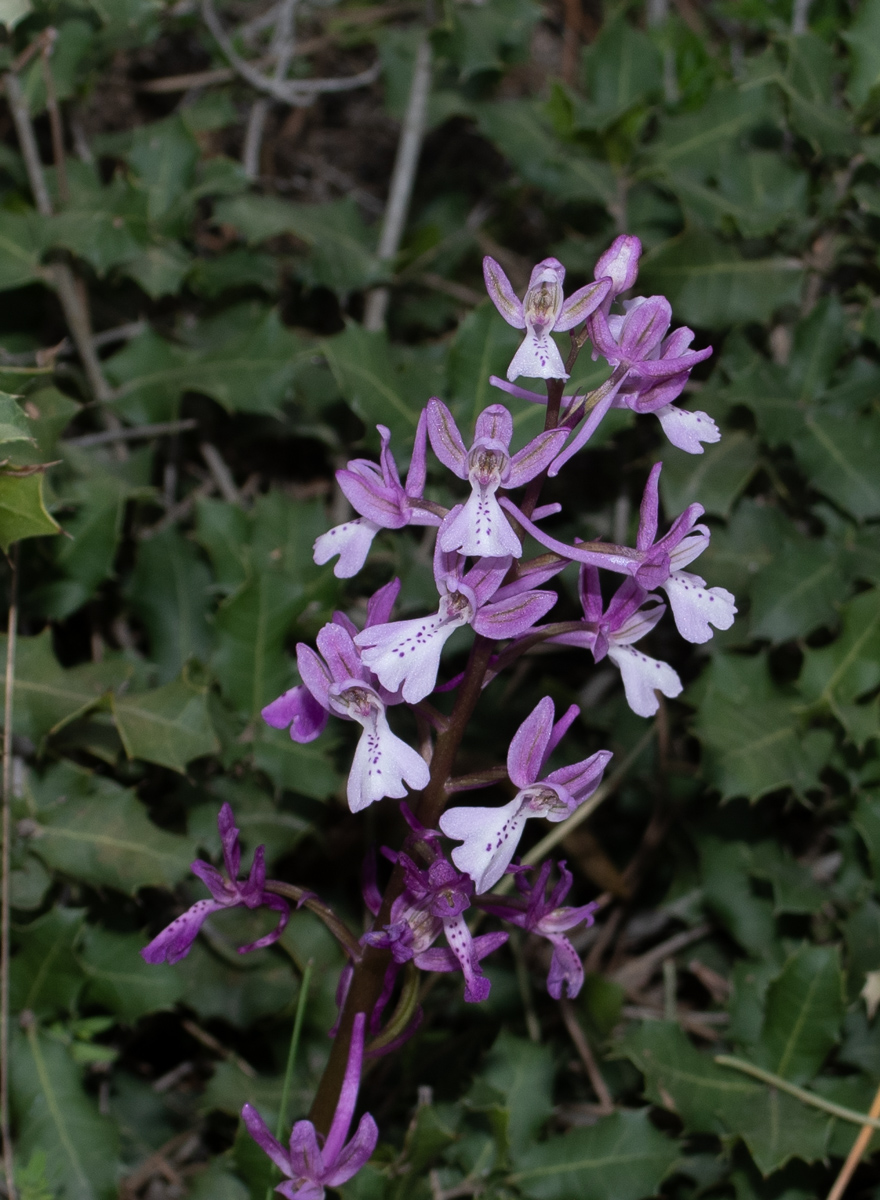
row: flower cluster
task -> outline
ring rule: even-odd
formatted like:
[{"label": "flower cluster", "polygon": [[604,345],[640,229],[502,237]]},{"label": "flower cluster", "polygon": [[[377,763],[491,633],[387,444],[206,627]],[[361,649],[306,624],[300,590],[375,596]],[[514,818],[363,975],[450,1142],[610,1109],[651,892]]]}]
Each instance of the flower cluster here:
[{"label": "flower cluster", "polygon": [[[694,369],[712,349],[692,350],[693,332],[671,327],[671,307],[663,296],[625,298],[636,283],[641,247],[637,238],[621,235],[597,261],[593,282],[564,297],[565,268],[553,257],[536,264],[521,301],[497,261],[484,259],[487,292],[504,320],[525,334],[504,379],[490,381],[509,395],[548,406],[544,430],[514,450],[515,416],[499,402],[480,411],[470,443],[444,401],[431,397],[420,417],[405,485],[401,481],[388,428],[379,424],[380,462],[357,458],[336,474],[340,489],[358,515],[317,538],[313,558],[347,579],[362,570],[377,533],[417,525],[435,529],[433,563],[436,609],[423,615],[395,614],[402,586],[396,578],[369,597],[362,627],[341,611],[317,633],[316,648],[300,642],[296,658],[300,681],[263,709],[265,722],[303,744],[321,736],[331,715],[361,726],[348,777],[347,800],[352,813],[384,799],[422,794],[414,812],[400,804],[411,830],[401,850],[382,851],[394,866],[383,897],[370,862],[363,894],[373,925],[359,939],[310,892],[266,879],[263,847],[257,848],[249,878],[239,882],[240,851],[232,811],[224,804],[219,821],[226,875],[200,860],[192,868],[212,892],[180,916],[142,951],[148,962],[176,962],[187,953],[207,916],[224,908],[265,906],[281,914],[277,928],[241,951],[268,946],[281,935],[290,913],[283,894],[309,904],[342,943],[349,958],[338,987],[337,1045],[333,1116],[325,1107],[323,1125],[298,1120],[285,1150],[250,1104],[242,1113],[247,1130],[283,1174],[276,1191],[291,1200],[315,1200],[352,1177],[372,1154],[379,1132],[367,1113],[348,1142],[364,1057],[393,1050],[419,1027],[417,971],[462,972],[466,1002],[483,1002],[491,990],[481,962],[509,938],[504,930],[474,934],[467,918],[474,907],[551,945],[547,990],[556,999],[578,995],[584,971],[568,932],[594,920],[596,905],[565,906],[573,879],[563,862],[551,888],[552,862],[540,865],[531,881],[516,855],[529,818],[561,823],[579,814],[602,780],[611,752],[564,753],[564,740],[581,712],[574,704],[557,719],[552,697],[544,696],[523,720],[510,741],[505,769],[512,799],[484,806],[448,803],[454,793],[500,784],[503,767],[456,779],[448,773],[481,691],[506,667],[539,646],[588,649],[596,663],[606,658],[620,670],[627,703],[638,716],[649,717],[683,688],[674,668],[637,648],[669,610],[681,637],[697,645],[731,626],[736,610],[733,595],[686,570],[710,543],[701,505],[691,504],[660,532],[659,463],[649,472],[633,546],[559,539],[544,526],[560,506],[538,504],[544,478],[555,475],[586,445],[612,406],[656,415],[671,443],[693,454],[721,436],[709,416],[674,406]],[[564,382],[588,338],[594,358],[606,361],[608,378],[588,395],[564,395]],[[570,564],[579,564],[580,618],[547,622],[559,596],[546,585]],[[429,447],[438,464],[468,486],[451,508],[427,496]],[[440,683],[445,646],[458,630],[471,639],[472,653],[464,672]],[[413,711],[421,728],[418,751],[391,727],[393,709]],[[548,381],[546,397],[517,386],[520,375]],[[452,690],[457,698],[448,717],[430,698]],[[606,604],[600,572],[618,575],[617,587]],[[553,334],[571,332],[571,352],[566,363]],[[529,538],[539,553],[528,557]]]}]

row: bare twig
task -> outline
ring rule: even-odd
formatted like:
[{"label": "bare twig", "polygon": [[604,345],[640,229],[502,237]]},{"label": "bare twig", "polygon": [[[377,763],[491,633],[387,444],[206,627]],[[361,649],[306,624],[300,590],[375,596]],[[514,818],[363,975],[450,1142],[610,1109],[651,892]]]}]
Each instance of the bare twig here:
[{"label": "bare twig", "polygon": [[203,443],[200,447],[201,454],[219,491],[225,500],[233,504],[241,504],[241,497],[230,470],[216,447],[209,443]]},{"label": "bare twig", "polygon": [[[403,235],[425,131],[431,75],[431,45],[425,34],[417,48],[409,97],[395,160],[377,253],[380,261],[389,262],[398,252]],[[370,292],[365,305],[364,326],[369,331],[379,331],[384,325],[389,296],[388,287],[379,287]]]},{"label": "bare twig", "polygon": [[11,810],[12,794],[12,728],[14,679],[17,631],[17,601],[19,557],[17,542],[14,546],[11,562],[4,703],[2,794],[2,863],[0,867],[2,878],[0,902],[0,1135],[3,1145],[3,1165],[7,1194],[10,1200],[15,1198],[14,1167],[9,1115],[9,974]]},{"label": "bare twig", "polygon": [[[273,77],[276,81],[284,80],[295,52],[294,18],[298,0],[282,0],[277,10],[277,15],[270,50],[275,58]],[[270,109],[270,101],[263,96],[252,103],[247,123],[242,156],[242,164],[246,175],[252,179],[258,177],[260,153],[265,125]]]},{"label": "bare twig", "polygon": [[808,31],[808,25],[809,11],[811,6],[812,0],[794,0],[792,20],[792,33],[796,36],[805,35]]},{"label": "bare twig", "polygon": [[211,0],[202,0],[201,8],[203,19],[232,67],[244,80],[257,90],[277,100],[292,106],[308,105],[320,94],[346,91],[369,85],[378,78],[380,67],[378,62],[366,70],[355,75],[336,79],[317,79],[282,81],[267,77],[238,55],[220,22]]},{"label": "bare twig", "polygon": [[710,932],[711,927],[707,922],[674,935],[645,953],[627,963],[613,974],[613,979],[623,987],[628,994],[637,995],[665,960],[682,949],[702,939]]},{"label": "bare twig", "polygon": [[51,200],[45,178],[28,107],[17,75],[10,71],[5,78],[5,89],[34,199],[38,212],[45,216],[51,216],[53,211]]},{"label": "bare twig", "polygon": [[257,1078],[258,1072],[248,1062],[239,1056],[236,1052],[225,1046],[212,1035],[190,1020],[184,1020],[182,1024],[184,1029],[199,1042],[216,1053],[221,1057],[234,1063],[239,1070],[250,1078]]},{"label": "bare twig", "polygon": [[[852,1176],[866,1149],[874,1130],[870,1125],[865,1125],[860,1131],[826,1200],[841,1200]],[[873,1119],[880,1117],[880,1088],[872,1101],[868,1116]]]},{"label": "bare twig", "polygon": [[194,418],[130,427],[124,427],[66,439],[62,444],[68,447],[88,447],[126,441],[142,440],[182,432],[196,427],[198,423]]},{"label": "bare twig", "polygon": [[614,1101],[602,1075],[585,1034],[579,1023],[569,1000],[564,997],[559,1002],[560,1014],[584,1067],[602,1111],[608,1113],[614,1111]]}]

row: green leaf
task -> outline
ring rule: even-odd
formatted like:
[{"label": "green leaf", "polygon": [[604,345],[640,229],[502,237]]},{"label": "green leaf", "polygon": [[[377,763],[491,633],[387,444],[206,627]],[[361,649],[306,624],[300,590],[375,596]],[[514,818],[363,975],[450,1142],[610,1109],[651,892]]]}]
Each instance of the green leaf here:
[{"label": "green leaf", "polygon": [[350,321],[344,332],[323,342],[322,347],[342,395],[367,426],[367,438],[376,445],[375,424],[382,423],[391,429],[395,453],[411,445],[420,413],[430,396],[441,389],[441,361],[430,349],[410,350],[390,346],[386,333],[371,333]]},{"label": "green leaf", "polygon": [[145,886],[172,886],[188,874],[193,851],[190,840],[161,830],[149,820],[146,811],[131,791],[120,787],[109,779],[91,778],[83,771],[77,791],[70,795],[58,794],[55,806],[41,812],[33,832],[33,849],[49,867],[63,872],[70,877],[98,887],[108,886],[130,895]]},{"label": "green leaf", "polygon": [[57,547],[56,560],[68,579],[52,583],[40,593],[43,610],[48,616],[61,619],[69,615],[89,599],[103,581],[112,575],[118,546],[121,538],[125,499],[128,490],[118,477],[96,471],[72,490],[71,498],[79,502],[78,510],[66,523],[65,531],[68,536]]},{"label": "green leaf", "polygon": [[620,18],[607,22],[596,40],[589,46],[584,58],[589,96],[599,115],[596,129],[605,127],[635,105],[646,100],[660,91],[662,84],[662,56],[653,41],[644,33],[625,20]]},{"label": "green leaf", "polygon": [[799,260],[780,258],[744,258],[733,244],[720,241],[708,234],[685,232],[644,255],[639,283],[647,290],[660,292],[668,297],[678,318],[702,328],[730,324],[741,321],[763,321],[769,319],[780,305],[798,302],[803,272]]},{"label": "green leaf", "polygon": [[[36,637],[19,637],[17,641],[13,709],[14,730],[38,744],[45,736],[97,705],[113,688],[121,686],[131,675],[132,666],[118,660],[109,660],[99,664],[86,664],[66,670],[59,665],[53,653],[51,632],[47,629]],[[4,658],[6,653],[6,640],[4,635],[0,640]]]},{"label": "green leaf", "polygon": [[811,1162],[824,1157],[831,1123],[828,1116],[786,1095],[751,1080],[738,1072],[720,1067],[696,1050],[675,1023],[652,1021],[629,1033],[620,1048],[645,1075],[645,1092],[652,1101],[678,1114],[689,1132],[742,1136],[763,1175],[779,1169],[794,1156]]},{"label": "green leaf", "polygon": [[777,642],[807,635],[819,626],[836,623],[837,606],[848,594],[848,581],[841,569],[840,558],[831,544],[803,539],[782,545],[776,558],[757,574],[751,589],[750,634]]},{"label": "green leaf", "polygon": [[880,516],[880,480],[876,468],[880,455],[880,415],[874,414],[859,416],[809,412],[804,415],[802,429],[795,432],[791,440],[797,459],[815,487],[860,520]]},{"label": "green leaf", "polygon": [[342,783],[342,778],[333,763],[333,752],[335,745],[326,733],[319,742],[303,745],[293,741],[287,734],[270,728],[259,722],[255,726],[251,751],[254,766],[265,773],[277,788],[292,791],[321,801],[338,792]]},{"label": "green leaf", "polygon": [[88,1000],[107,1009],[122,1021],[132,1023],[154,1011],[171,1008],[183,995],[185,984],[173,967],[162,963],[155,965],[146,963],[139,953],[146,939],[136,934],[118,934],[93,926],[89,926],[78,956],[81,973],[88,981]]},{"label": "green leaf", "polygon": [[764,1026],[756,1050],[757,1062],[774,1073],[797,1084],[805,1084],[818,1072],[840,1035],[840,1028],[844,1013],[843,978],[837,948],[807,945],[802,947],[788,958],[780,975],[770,984],[767,994]]},{"label": "green leaf", "polygon": [[736,507],[726,528],[713,529],[711,542],[699,560],[699,570],[716,585],[727,587],[738,597],[748,590],[754,577],[764,568],[773,562],[781,544],[789,540],[794,532],[793,523],[778,509],[745,497]]},{"label": "green leaf", "polygon": [[219,858],[223,851],[217,825],[218,806],[225,801],[236,806],[236,826],[240,829],[244,846],[249,849],[261,844],[267,846],[267,861],[271,863],[293,851],[314,828],[309,821],[286,808],[279,807],[265,792],[252,783],[228,777],[217,778],[210,802],[198,805],[189,812],[188,827],[192,841],[213,856]]},{"label": "green leaf", "polygon": [[288,579],[278,573],[262,571],[247,581],[239,591],[222,605],[217,613],[218,647],[213,666],[225,695],[241,711],[256,718],[262,708],[289,686],[290,668],[284,652],[284,644],[293,622],[308,602],[305,596],[292,587]]},{"label": "green leaf", "polygon": [[552,1088],[554,1070],[553,1057],[548,1046],[540,1046],[502,1031],[493,1047],[481,1079],[504,1094],[509,1115],[509,1135],[512,1146],[522,1146],[533,1140],[553,1111]]},{"label": "green leaf", "polygon": [[190,272],[189,282],[193,290],[211,299],[217,299],[224,291],[240,288],[257,287],[273,295],[277,292],[279,283],[279,262],[270,254],[253,252],[242,247],[238,247],[213,259],[201,258],[196,259]]},{"label": "green leaf", "polygon": [[134,128],[131,147],[125,157],[138,177],[139,184],[146,191],[148,216],[152,222],[160,218],[181,198],[191,182],[199,154],[198,144],[180,115],[176,114],[166,120]]},{"label": "green leaf", "polygon": [[808,32],[788,40],[788,62],[784,78],[780,80],[788,98],[790,121],[796,131],[811,142],[818,151],[833,155],[848,155],[854,152],[857,142],[855,133],[844,109],[834,103],[833,80],[840,67],[832,47],[827,41],[813,33]]},{"label": "green leaf", "polygon": [[17,474],[11,471],[0,472],[0,546],[6,554],[13,543],[29,538],[58,533],[61,528],[46,510],[43,495],[43,472],[38,470],[28,474]]},{"label": "green leaf", "polygon": [[220,745],[213,728],[208,710],[206,691],[192,685],[185,676],[152,691],[113,697],[112,706],[114,719],[128,757],[156,763],[184,773],[188,763],[194,759],[219,752]]},{"label": "green leaf", "polygon": [[[255,1022],[283,1011],[291,1015],[298,992],[297,978],[289,962],[264,952],[253,952],[240,958],[234,948],[253,941],[271,929],[277,914],[263,912],[249,913],[240,909],[227,911],[217,920],[213,939],[225,952],[222,957],[206,946],[204,938],[197,942],[185,959],[175,966],[184,984],[183,1002],[204,1020],[220,1019],[245,1029]],[[242,1076],[242,1087],[252,1088],[252,1082]],[[233,1067],[234,1074],[241,1074]]]},{"label": "green leaf", "polygon": [[592,1128],[574,1130],[562,1136],[524,1150],[514,1144],[515,1173],[512,1180],[524,1194],[534,1200],[567,1200],[575,1196],[588,1196],[593,1200],[639,1200],[657,1193],[660,1184],[672,1169],[679,1156],[677,1144],[662,1134],[651,1124],[646,1111],[624,1111],[599,1120]]},{"label": "green leaf", "polygon": [[849,30],[841,34],[850,47],[850,75],[848,89],[849,98],[855,107],[865,103],[880,80],[880,0],[865,0],[859,6]]},{"label": "green leaf", "polygon": [[137,561],[127,590],[131,605],[146,627],[149,636],[151,657],[158,664],[160,681],[165,682],[176,677],[191,657],[207,662],[214,641],[207,617],[211,575],[192,543],[180,535],[176,530],[170,529],[139,543]]},{"label": "green leaf", "polygon": [[700,842],[701,872],[707,905],[742,947],[757,958],[769,954],[773,947],[775,932],[772,903],[766,899],[757,895],[751,883],[752,860],[747,846],[739,842],[729,842],[711,837],[703,837]]},{"label": "green leaf", "polygon": [[868,850],[876,887],[880,892],[880,796],[872,794],[860,797],[853,818],[853,823],[861,836]]},{"label": "green leaf", "polygon": [[250,1194],[246,1186],[218,1159],[213,1159],[207,1168],[194,1176],[193,1182],[188,1192],[188,1200],[247,1200]]},{"label": "green leaf", "polygon": [[177,293],[190,270],[192,263],[191,258],[179,244],[170,242],[150,246],[125,263],[124,273],[138,284],[151,299],[156,300],[164,296]]},{"label": "green leaf", "polygon": [[880,683],[880,605],[877,589],[859,594],[841,608],[841,633],[832,643],[819,649],[805,648],[803,665],[797,687],[808,703],[831,707],[834,712],[842,705],[851,705]]},{"label": "green leaf", "polygon": [[103,274],[111,268],[128,262],[139,255],[147,243],[147,231],[145,205],[142,198],[120,177],[115,177],[106,187],[101,184],[96,168],[76,163],[71,179],[71,200],[69,205],[46,221],[45,239],[48,246],[65,248],[87,261],[98,273]]},{"label": "green leaf", "polygon": [[45,219],[34,213],[15,213],[0,209],[0,291],[13,289],[39,281],[46,282],[47,274],[40,265],[40,254],[43,242],[43,226]]},{"label": "green leaf", "polygon": [[190,357],[184,349],[164,339],[148,329],[105,362],[105,374],[118,390],[113,402],[115,410],[133,423],[153,423],[174,419],[178,414],[180,395],[187,389],[191,375]]},{"label": "green leaf", "polygon": [[795,707],[794,697],[772,684],[764,659],[717,655],[700,683],[706,688],[695,722],[695,730],[704,748],[704,769],[707,779],[721,791],[723,800],[741,794],[753,800],[776,789],[791,787],[799,794],[819,785],[818,777],[831,752],[833,737],[829,730],[806,731]]},{"label": "green leaf", "polygon": [[10,1048],[10,1067],[11,1099],[18,1126],[16,1152],[26,1161],[37,1151],[46,1152],[47,1178],[53,1188],[63,1189],[64,1200],[109,1200],[117,1195],[117,1170],[118,1138],[116,1129],[111,1119],[99,1115],[95,1104],[85,1093],[80,1082],[80,1073],[64,1046],[34,1029],[26,1036],[17,1030],[13,1031]]},{"label": "green leaf", "polygon": [[294,235],[309,246],[310,254],[299,271],[311,286],[320,285],[344,293],[369,286],[381,276],[382,269],[374,257],[373,237],[366,227],[355,202],[350,197],[320,205],[294,204],[272,196],[247,195],[222,200],[215,205],[215,221],[235,227],[252,246],[286,233]]},{"label": "green leaf", "polygon": [[41,1018],[74,1011],[85,979],[73,949],[83,929],[85,910],[57,906],[21,929],[14,929],[18,946],[10,963],[10,1008],[12,1012],[31,1011]]},{"label": "green leaf", "polygon": [[17,442],[33,442],[34,437],[29,420],[16,401],[15,397],[6,393],[0,392],[0,444],[5,444]]},{"label": "green leaf", "polygon": [[661,495],[666,512],[675,513],[683,511],[688,505],[698,499],[708,513],[721,516],[728,516],[736,498],[748,484],[758,465],[758,449],[754,440],[740,430],[730,433],[725,433],[720,442],[707,446],[703,454],[698,457],[673,450],[666,454],[660,481]]},{"label": "green leaf", "polygon": [[196,503],[196,539],[209,556],[218,586],[227,591],[233,591],[244,583],[248,575],[250,526],[247,516],[239,506],[225,501],[201,497]]},{"label": "green leaf", "polygon": [[27,395],[27,411],[30,417],[32,433],[36,440],[40,457],[44,462],[57,457],[57,443],[61,434],[80,410],[81,406],[54,387],[44,387]]},{"label": "green leaf", "polygon": [[824,391],[847,344],[847,317],[837,297],[832,296],[821,299],[809,316],[799,322],[795,329],[791,354],[787,369],[787,377],[799,401],[804,402],[815,399]]}]

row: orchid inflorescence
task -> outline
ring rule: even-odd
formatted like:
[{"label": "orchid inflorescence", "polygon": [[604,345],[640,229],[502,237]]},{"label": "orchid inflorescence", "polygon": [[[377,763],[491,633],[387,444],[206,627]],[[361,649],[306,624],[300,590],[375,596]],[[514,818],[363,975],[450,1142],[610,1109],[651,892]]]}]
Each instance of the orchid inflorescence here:
[{"label": "orchid inflorescence", "polygon": [[[658,712],[659,696],[676,697],[683,688],[675,669],[635,646],[663,618],[668,602],[680,636],[696,644],[731,626],[736,610],[733,596],[685,569],[710,543],[700,504],[690,504],[659,537],[659,463],[646,482],[634,548],[602,542],[562,541],[543,527],[560,506],[538,504],[542,484],[582,449],[612,406],[657,415],[670,442],[692,454],[721,437],[709,416],[674,406],[692,371],[712,350],[691,351],[691,330],[669,330],[672,309],[661,295],[619,300],[636,282],[641,246],[636,237],[622,236],[598,259],[594,282],[564,298],[564,266],[552,257],[535,266],[521,302],[497,261],[483,260],[488,295],[505,321],[525,333],[504,380],[491,376],[491,384],[509,395],[547,406],[545,430],[513,452],[514,416],[499,402],[481,411],[469,446],[446,403],[432,397],[419,418],[406,483],[402,485],[388,429],[380,425],[380,462],[357,458],[336,474],[340,488],[358,515],[317,538],[313,554],[318,565],[335,559],[335,575],[350,578],[362,569],[377,532],[417,525],[437,528],[432,569],[437,592],[436,612],[394,619],[401,581],[392,579],[368,599],[363,629],[339,611],[317,636],[317,651],[302,642],[296,647],[300,682],[263,709],[264,721],[302,744],[320,737],[331,715],[362,727],[348,777],[347,800],[353,813],[385,798],[398,799],[410,830],[400,850],[382,849],[394,867],[383,897],[372,857],[365,870],[364,900],[374,924],[359,940],[309,892],[265,878],[264,847],[257,848],[248,880],[239,883],[238,833],[228,804],[218,817],[227,877],[204,862],[192,866],[211,891],[161,933],[142,951],[148,962],[176,962],[187,953],[205,919],[224,908],[268,906],[282,914],[275,930],[241,951],[267,946],[281,935],[290,913],[285,897],[312,904],[344,945],[349,959],[340,980],[335,1044],[310,1120],[296,1122],[286,1151],[250,1105],[242,1112],[247,1129],[285,1177],[276,1190],[290,1200],[315,1200],[356,1173],[372,1154],[379,1133],[371,1116],[365,1115],[348,1143],[363,1059],[390,1051],[413,1033],[422,1017],[412,980],[418,971],[462,971],[465,1001],[481,1002],[491,989],[480,963],[508,939],[504,931],[473,934],[466,917],[475,908],[551,943],[547,988],[553,998],[578,995],[584,970],[567,932],[594,919],[596,905],[563,906],[573,880],[565,865],[543,862],[530,883],[516,851],[529,817],[564,822],[597,790],[612,754],[606,750],[551,768],[580,709],[574,704],[557,719],[552,698],[543,697],[513,735],[505,767],[514,795],[505,805],[448,805],[451,795],[499,782],[499,770],[451,778],[456,750],[482,690],[503,669],[538,646],[583,648],[620,669],[627,703],[642,718]],[[569,371],[586,339],[611,369],[607,380],[587,395],[563,395]],[[571,563],[579,564],[580,619],[546,623],[558,596],[547,584]],[[448,508],[426,496],[429,445],[439,463],[471,488],[464,502]],[[463,674],[438,685],[444,645],[458,629],[473,629],[471,656]],[[422,733],[417,751],[393,731],[388,712],[401,705],[415,710]],[[547,380],[547,396],[515,386],[519,375]],[[622,577],[607,605],[602,595],[601,569]],[[572,348],[566,365],[551,334],[570,330]],[[428,697],[455,691],[451,715],[445,716]],[[511,874],[515,895],[490,890]],[[536,557],[526,558],[527,536],[541,547]],[[394,994],[399,997],[391,1019],[383,1016]],[[526,487],[519,504],[506,494]]]}]

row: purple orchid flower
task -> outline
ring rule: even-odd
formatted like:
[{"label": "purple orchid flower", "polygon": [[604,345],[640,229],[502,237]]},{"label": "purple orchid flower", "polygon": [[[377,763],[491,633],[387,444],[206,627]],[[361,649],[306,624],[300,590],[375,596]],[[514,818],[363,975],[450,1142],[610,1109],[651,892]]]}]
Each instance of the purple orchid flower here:
[{"label": "purple orchid flower", "polygon": [[[324,730],[329,712],[362,725],[362,731],[348,779],[347,793],[350,810],[357,813],[383,797],[403,798],[407,793],[406,784],[415,791],[427,786],[430,770],[419,754],[391,731],[386,716],[386,705],[400,701],[385,691],[365,664],[352,636],[358,630],[344,615],[336,613],[334,621],[321,628],[316,641],[322,658],[303,642],[297,645],[297,664],[303,684],[289,690],[262,710],[263,719],[274,728],[290,728],[291,739],[301,743],[313,740]],[[387,620],[401,584],[397,579],[377,592],[368,605],[367,626]]]},{"label": "purple orchid flower", "polygon": [[[503,933],[488,934],[474,939],[463,916],[471,902],[474,886],[472,878],[461,874],[437,851],[438,857],[423,871],[405,852],[391,856],[404,869],[405,889],[392,906],[389,923],[383,930],[365,935],[364,942],[390,950],[395,964],[400,965],[412,959],[421,970],[461,970],[465,980],[465,1002],[480,1002],[489,996],[491,983],[481,972],[478,961],[506,942],[508,936]],[[448,951],[429,949],[442,930],[446,938]]]},{"label": "purple orchid flower", "polygon": [[595,790],[612,755],[610,751],[599,751],[586,759],[543,776],[549,757],[579,712],[578,706],[571,706],[559,721],[554,723],[554,705],[550,697],[544,697],[517,730],[508,752],[507,765],[509,778],[520,790],[512,801],[498,808],[462,807],[448,809],[439,820],[441,832],[464,843],[452,851],[453,863],[474,880],[478,894],[485,892],[501,878],[515,853],[526,822],[531,817],[543,817],[552,822],[560,822],[573,813]]},{"label": "purple orchid flower", "polygon": [[401,483],[396,464],[389,447],[391,434],[385,425],[377,425],[382,444],[379,466],[368,458],[349,461],[346,469],[337,472],[336,477],[341,489],[360,517],[336,526],[317,538],[314,544],[314,561],[322,566],[335,556],[340,556],[333,573],[340,578],[348,578],[357,574],[363,566],[376,533],[382,528],[399,529],[407,525],[439,525],[441,518],[421,503],[426,479],[426,415],[423,410],[418,423],[413,452],[405,487]]},{"label": "purple orchid flower", "polygon": [[242,1118],[250,1135],[286,1178],[274,1190],[289,1200],[323,1200],[326,1187],[336,1188],[351,1179],[370,1159],[378,1140],[378,1128],[371,1114],[364,1114],[353,1137],[346,1142],[357,1100],[364,1051],[365,1014],[359,1013],[355,1016],[347,1066],[338,1103],[329,1131],[322,1146],[312,1121],[302,1120],[294,1124],[287,1150],[277,1141],[256,1109],[248,1103],[242,1108]]},{"label": "purple orchid flower", "polygon": [[257,846],[248,880],[242,882],[238,880],[241,857],[239,831],[235,826],[233,812],[229,803],[224,803],[218,815],[218,827],[221,838],[226,876],[204,860],[197,860],[191,864],[191,869],[209,889],[213,898],[199,901],[178,917],[140,952],[145,961],[151,964],[178,962],[188,954],[205,920],[213,913],[224,909],[242,906],[252,909],[264,906],[280,913],[277,927],[267,935],[238,949],[239,954],[270,946],[280,937],[289,919],[289,905],[280,897],[265,890],[265,847]]},{"label": "purple orchid flower", "polygon": [[547,258],[533,268],[524,300],[520,302],[501,266],[488,255],[483,261],[484,276],[489,296],[503,318],[513,327],[526,330],[526,337],[508,367],[507,376],[512,382],[519,376],[564,379],[568,378],[560,353],[550,334],[570,330],[590,315],[601,303],[611,287],[611,279],[601,279],[580,289],[564,300],[562,288],[566,270],[556,258]]},{"label": "purple orchid flower", "polygon": [[579,591],[584,614],[583,629],[559,635],[548,640],[555,644],[584,647],[590,649],[597,663],[607,656],[621,672],[627,702],[631,710],[642,717],[654,716],[659,707],[656,691],[669,698],[677,697],[682,692],[682,684],[675,670],[665,662],[654,659],[635,649],[633,645],[653,629],[667,609],[659,597],[648,592],[632,577],[625,579],[604,611],[598,570],[593,566],[581,565],[579,577]]},{"label": "purple orchid flower", "polygon": [[564,933],[585,922],[588,927],[594,924],[597,905],[596,901],[577,907],[563,907],[562,903],[572,886],[573,878],[564,861],[558,863],[560,878],[548,897],[546,888],[553,863],[548,860],[542,866],[533,884],[529,885],[525,880],[526,868],[515,868],[515,884],[521,896],[496,900],[488,899],[480,904],[482,909],[549,941],[553,948],[547,983],[548,992],[555,999],[560,1000],[564,986],[567,997],[574,998],[580,993],[584,979],[584,971],[578,954]]},{"label": "purple orchid flower", "polygon": [[432,447],[439,460],[460,478],[469,480],[472,488],[471,496],[452,521],[444,523],[440,536],[441,548],[445,551],[457,550],[464,555],[496,557],[510,556],[521,557],[521,543],[498,504],[495,494],[499,488],[512,489],[527,483],[545,469],[558,454],[568,435],[568,430],[559,429],[543,432],[512,457],[509,450],[513,432],[513,418],[503,405],[490,405],[477,418],[474,442],[468,452],[450,410],[441,400],[432,397],[428,405],[428,431]]},{"label": "purple orchid flower", "polygon": [[446,553],[441,549],[446,522],[454,522],[460,510],[458,505],[443,521],[435,548],[434,574],[440,595],[438,611],[430,616],[373,625],[356,636],[355,643],[360,648],[362,661],[375,672],[381,684],[393,693],[401,689],[404,701],[414,704],[428,696],[435,687],[443,646],[456,629],[470,624],[476,632],[495,639],[519,636],[544,616],[557,601],[557,593],[529,590],[529,577],[505,589],[503,599],[491,603],[509,570],[512,558],[482,558],[464,575],[464,558],[456,552]]}]

